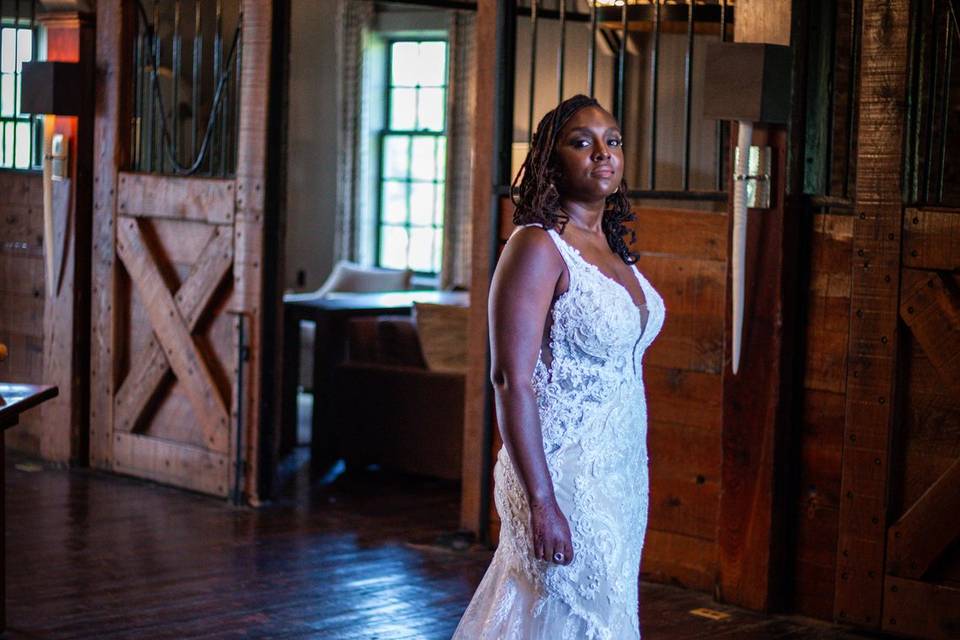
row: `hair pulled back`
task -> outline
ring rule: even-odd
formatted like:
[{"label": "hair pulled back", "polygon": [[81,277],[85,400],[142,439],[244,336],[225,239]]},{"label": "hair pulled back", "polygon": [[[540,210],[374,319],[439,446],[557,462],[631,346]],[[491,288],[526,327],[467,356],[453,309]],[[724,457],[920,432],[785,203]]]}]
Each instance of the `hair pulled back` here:
[{"label": "hair pulled back", "polygon": [[[575,113],[586,107],[593,106],[602,108],[594,98],[579,94],[562,101],[557,107],[544,115],[537,127],[529,151],[512,185],[511,198],[515,206],[513,221],[516,226],[537,223],[545,229],[556,228],[562,234],[570,216],[560,209],[560,195],[557,187],[563,180],[556,158],[557,139],[564,126]],[[616,192],[606,197],[605,206],[602,218],[602,228],[610,248],[628,264],[636,263],[637,258],[629,249],[625,236],[629,235],[631,244],[635,239],[635,233],[624,224],[634,219],[628,198],[626,181],[622,180]]]}]

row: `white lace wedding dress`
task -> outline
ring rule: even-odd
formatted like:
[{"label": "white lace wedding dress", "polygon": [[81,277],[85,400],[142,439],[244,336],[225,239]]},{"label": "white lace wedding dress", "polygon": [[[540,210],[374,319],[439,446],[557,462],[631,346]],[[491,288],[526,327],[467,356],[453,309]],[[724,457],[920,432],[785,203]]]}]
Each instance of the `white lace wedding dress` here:
[{"label": "white lace wedding dress", "polygon": [[567,567],[532,557],[528,502],[505,447],[501,449],[494,469],[496,506],[502,522],[498,549],[455,633],[453,640],[624,640],[640,638],[638,614],[638,574],[648,515],[647,409],[642,374],[642,356],[664,324],[664,301],[637,268],[633,268],[645,297],[646,318],[625,288],[587,261],[554,230],[548,230],[569,270],[569,289],[555,301],[550,332],[550,359],[542,353],[533,372],[546,458],[559,505],[569,521],[574,549],[574,561]]}]

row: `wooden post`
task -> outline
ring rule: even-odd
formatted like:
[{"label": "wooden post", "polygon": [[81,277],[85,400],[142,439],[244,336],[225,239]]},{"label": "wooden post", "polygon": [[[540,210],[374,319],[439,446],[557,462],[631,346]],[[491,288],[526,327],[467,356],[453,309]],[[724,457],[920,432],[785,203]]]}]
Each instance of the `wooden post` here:
[{"label": "wooden post", "polygon": [[123,89],[128,81],[131,20],[135,18],[131,4],[120,0],[101,0],[97,5],[94,135],[93,215],[91,281],[90,372],[90,462],[93,467],[112,469],[112,450],[111,446],[117,353],[113,350],[117,313],[113,302],[116,298],[117,278],[115,243],[115,218],[118,173],[126,154],[125,136],[128,106]]},{"label": "wooden post", "polygon": [[492,53],[497,51],[497,27],[503,13],[502,0],[479,0],[475,25],[477,51],[487,53],[476,56],[476,107],[474,111],[472,225],[470,304],[467,351],[468,365],[466,380],[461,511],[461,528],[478,533],[483,533],[488,515],[485,485],[489,482],[487,416],[489,400],[487,301],[491,274],[491,234],[497,233],[494,190],[497,136],[493,134],[498,113],[498,57]]},{"label": "wooden post", "polygon": [[902,215],[902,159],[906,108],[909,12],[909,0],[864,0],[861,29],[861,75],[858,102],[855,214],[854,220],[846,408],[842,458],[841,495],[834,616],[837,620],[878,629],[882,607],[890,448],[894,416],[894,394],[898,325]]}]

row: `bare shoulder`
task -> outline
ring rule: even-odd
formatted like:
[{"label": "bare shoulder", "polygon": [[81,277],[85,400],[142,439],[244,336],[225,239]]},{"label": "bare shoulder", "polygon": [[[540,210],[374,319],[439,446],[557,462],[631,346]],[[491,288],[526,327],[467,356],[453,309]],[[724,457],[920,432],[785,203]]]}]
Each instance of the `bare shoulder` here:
[{"label": "bare shoulder", "polygon": [[553,240],[545,230],[539,227],[533,226],[522,228],[515,232],[507,242],[498,265],[498,272],[503,267],[511,271],[534,272],[542,274],[551,273],[558,275],[563,271],[563,260]]}]

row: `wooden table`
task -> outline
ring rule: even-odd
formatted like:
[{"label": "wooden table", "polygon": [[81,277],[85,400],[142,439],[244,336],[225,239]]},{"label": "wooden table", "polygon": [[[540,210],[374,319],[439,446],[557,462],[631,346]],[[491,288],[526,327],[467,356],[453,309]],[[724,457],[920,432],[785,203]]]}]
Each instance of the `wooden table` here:
[{"label": "wooden table", "polygon": [[327,464],[335,459],[336,447],[332,430],[322,428],[330,409],[329,396],[322,391],[329,389],[334,367],[344,359],[347,337],[347,324],[350,318],[361,316],[396,315],[410,315],[414,303],[468,305],[469,299],[468,292],[400,291],[376,293],[332,293],[320,298],[312,294],[288,294],[284,296],[284,343],[282,428],[281,433],[295,433],[300,363],[300,322],[306,320],[316,323],[313,374],[314,398],[311,434],[311,468],[314,473],[321,471]]},{"label": "wooden table", "polygon": [[5,483],[5,452],[3,431],[18,424],[21,413],[58,395],[58,386],[4,383],[0,381],[0,634],[6,629],[5,590],[5,507],[4,503]]}]

